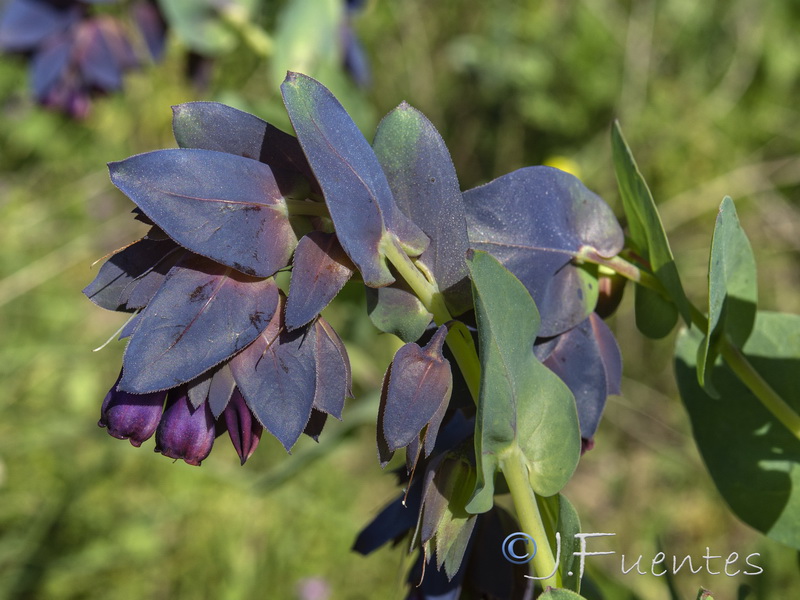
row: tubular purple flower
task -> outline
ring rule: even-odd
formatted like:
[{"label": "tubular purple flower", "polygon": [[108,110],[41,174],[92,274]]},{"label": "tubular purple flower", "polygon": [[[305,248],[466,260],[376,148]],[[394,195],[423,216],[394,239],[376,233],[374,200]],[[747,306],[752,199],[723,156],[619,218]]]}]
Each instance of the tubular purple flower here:
[{"label": "tubular purple flower", "polygon": [[138,447],[153,435],[160,421],[167,391],[144,394],[133,394],[117,389],[121,374],[107,394],[102,404],[101,415],[98,426],[108,428],[108,433],[119,439],[128,439],[133,446]]},{"label": "tubular purple flower", "polygon": [[235,388],[228,404],[223,413],[225,424],[234,447],[243,465],[256,449],[259,443],[263,428],[251,412],[238,388]]},{"label": "tubular purple flower", "polygon": [[156,444],[155,451],[174,459],[183,459],[187,464],[198,466],[209,454],[213,446],[215,435],[215,421],[207,402],[203,402],[199,407],[195,408],[190,403],[186,387],[182,386],[170,391],[167,407],[156,430]]}]

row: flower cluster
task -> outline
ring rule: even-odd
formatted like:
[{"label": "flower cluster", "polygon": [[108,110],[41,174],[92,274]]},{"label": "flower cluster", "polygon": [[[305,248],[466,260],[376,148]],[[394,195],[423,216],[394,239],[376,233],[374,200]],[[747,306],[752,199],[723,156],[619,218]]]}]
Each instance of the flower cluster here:
[{"label": "flower cluster", "polygon": [[[0,51],[24,55],[29,60],[31,85],[36,102],[79,119],[88,114],[93,96],[122,90],[124,73],[142,66],[147,53],[152,60],[161,60],[168,31],[180,38],[186,48],[185,69],[187,77],[197,88],[204,89],[210,82],[214,57],[231,49],[233,40],[228,29],[233,21],[245,23],[244,28],[253,27],[253,7],[241,0],[222,2],[209,0],[185,3],[165,3],[163,10],[157,0],[10,0],[0,13]],[[358,86],[367,87],[371,79],[368,61],[353,26],[353,20],[364,5],[363,0],[342,0],[344,7],[339,21],[330,23],[331,35],[338,35],[339,66]],[[100,5],[114,5],[112,11],[106,6],[101,10],[93,7]]]},{"label": "flower cluster", "polygon": [[[350,367],[345,347],[332,327],[319,314],[353,274],[353,266],[323,219],[312,215],[320,212],[320,202],[292,200],[319,188],[295,138],[246,113],[214,103],[193,103],[175,107],[174,129],[180,148],[140,155],[110,166],[114,183],[137,202],[136,218],[152,227],[146,236],[111,256],[84,292],[94,303],[111,310],[136,313],[120,335],[130,339],[119,380],[106,397],[100,422],[114,436],[128,439],[137,446],[156,433],[156,450],[197,466],[210,452],[215,435],[227,430],[243,463],[254,451],[265,427],[289,449],[303,432],[316,440],[329,414],[340,419],[344,401],[350,393]],[[292,263],[292,283],[288,298],[272,276]],[[298,240],[289,218],[289,203],[300,202],[293,220],[309,232]]]},{"label": "flower cluster", "polygon": [[119,439],[127,439],[137,448],[156,433],[156,451],[175,459],[183,459],[187,464],[199,466],[211,451],[215,438],[226,430],[243,465],[259,444],[263,428],[253,416],[239,391],[234,389],[220,419],[216,421],[208,403],[194,404],[186,386],[147,394],[131,394],[118,388],[119,378],[103,400],[99,426],[108,428],[109,434]]},{"label": "flower cluster", "polygon": [[[31,83],[36,100],[42,105],[59,110],[75,118],[85,117],[89,110],[91,95],[119,90],[122,86],[122,77],[125,72],[138,66],[141,61],[136,54],[127,29],[119,19],[107,14],[94,14],[89,7],[103,0],[12,0],[0,17],[0,50],[24,54],[30,58]],[[132,15],[153,57],[158,59],[163,49],[166,26],[155,3],[143,0],[131,7]]]}]

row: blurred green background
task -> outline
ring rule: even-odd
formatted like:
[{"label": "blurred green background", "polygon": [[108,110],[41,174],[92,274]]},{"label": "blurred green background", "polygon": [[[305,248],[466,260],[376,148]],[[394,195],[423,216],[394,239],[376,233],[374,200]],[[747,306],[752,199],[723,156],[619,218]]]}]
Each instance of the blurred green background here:
[{"label": "blurred green background", "polygon": [[[96,101],[88,120],[76,123],[36,107],[30,100],[24,62],[0,56],[0,390],[0,599],[177,599],[304,598],[301,587],[323,584],[332,599],[401,598],[405,557],[401,549],[385,549],[367,558],[349,552],[356,533],[396,493],[391,476],[380,471],[374,445],[375,391],[398,343],[371,328],[356,288],[326,314],[346,340],[354,370],[356,397],[346,408],[343,423],[329,422],[319,445],[304,438],[289,457],[266,433],[255,456],[242,469],[226,437],[199,469],[153,454],[151,441],[138,451],[95,427],[102,398],[117,375],[124,346],[119,341],[93,353],[126,319],[93,306],[80,292],[97,271],[92,262],[145,233],[129,214],[132,204],[109,183],[105,163],[150,150],[173,146],[170,105],[198,99],[227,101],[287,128],[277,87],[287,67],[318,76],[338,94],[370,139],[380,116],[404,100],[425,112],[446,139],[465,190],[521,166],[546,162],[571,169],[620,212],[609,146],[609,124],[618,117],[657,201],[690,297],[702,307],[709,245],[717,208],[724,194],[732,195],[759,262],[760,308],[800,313],[800,3],[795,1],[509,0],[371,0],[354,21],[372,67],[372,86],[360,93],[338,70],[321,3],[289,1],[257,3],[254,16],[272,37],[266,58],[248,36],[234,36],[233,49],[217,59],[209,89],[197,90],[183,78],[183,46],[173,38],[165,61],[128,76],[125,93]],[[581,515],[584,531],[617,533],[604,547],[617,556],[595,558],[589,565],[613,598],[693,598],[701,584],[721,598],[736,598],[739,585],[752,587],[750,598],[785,598],[800,588],[796,552],[760,537],[730,515],[704,469],[675,390],[670,359],[672,340],[646,341],[634,329],[630,296],[611,321],[625,360],[623,396],[611,398],[593,450],[585,456],[566,492]],[[663,578],[620,573],[619,555],[653,557],[660,548],[669,555],[702,557],[708,547],[716,555],[759,553],[764,573],[756,577],[680,573],[670,587]]]}]

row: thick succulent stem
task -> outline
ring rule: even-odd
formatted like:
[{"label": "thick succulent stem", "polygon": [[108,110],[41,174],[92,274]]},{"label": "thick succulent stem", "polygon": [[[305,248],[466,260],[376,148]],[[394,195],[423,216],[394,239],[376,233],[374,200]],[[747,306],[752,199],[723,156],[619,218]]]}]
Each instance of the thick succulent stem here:
[{"label": "thick succulent stem", "polygon": [[537,503],[535,493],[530,485],[526,466],[519,452],[515,449],[502,458],[501,467],[510,491],[519,522],[524,532],[536,542],[536,549],[532,559],[532,563],[536,578],[540,581],[543,587],[562,587],[562,577],[551,550],[550,542]]}]

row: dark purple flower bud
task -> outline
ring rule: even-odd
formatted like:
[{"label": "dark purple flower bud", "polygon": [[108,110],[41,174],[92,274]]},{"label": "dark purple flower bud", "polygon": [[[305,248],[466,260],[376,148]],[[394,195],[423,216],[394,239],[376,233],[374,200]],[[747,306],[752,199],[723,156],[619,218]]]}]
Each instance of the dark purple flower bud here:
[{"label": "dark purple flower bud", "polygon": [[166,396],[166,391],[146,394],[133,394],[117,389],[120,377],[104,398],[101,410],[101,417],[97,424],[101,427],[107,427],[110,435],[119,439],[128,439],[133,446],[138,447],[153,435],[159,423]]},{"label": "dark purple flower bud", "polygon": [[599,294],[597,304],[595,310],[601,318],[606,318],[612,315],[616,310],[622,299],[625,286],[627,279],[616,273],[610,274],[602,273],[598,279]]},{"label": "dark purple flower bud", "polygon": [[425,456],[429,456],[434,444],[452,392],[452,373],[449,363],[441,351],[448,332],[447,326],[443,325],[437,331],[426,346],[422,348],[415,343],[408,343],[398,350],[384,380],[378,424],[378,447],[382,465],[386,464],[395,450],[405,447],[414,448],[410,463],[415,463],[422,445]]},{"label": "dark purple flower bud", "polygon": [[183,459],[187,464],[199,466],[211,451],[215,436],[215,422],[207,402],[203,402],[196,410],[191,404],[184,385],[171,391],[167,407],[156,430],[156,451],[175,459]]},{"label": "dark purple flower bud", "polygon": [[242,395],[238,388],[235,388],[228,404],[223,413],[223,417],[230,437],[243,465],[256,449],[263,431],[263,427],[254,416],[246,404]]}]

